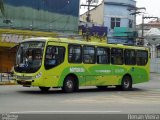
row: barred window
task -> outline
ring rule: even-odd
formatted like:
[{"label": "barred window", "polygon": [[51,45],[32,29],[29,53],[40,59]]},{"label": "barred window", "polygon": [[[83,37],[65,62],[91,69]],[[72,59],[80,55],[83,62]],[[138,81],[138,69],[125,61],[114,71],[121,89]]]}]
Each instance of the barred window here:
[{"label": "barred window", "polygon": [[122,18],[111,18],[111,29],[114,29],[114,27],[120,27],[121,19]]}]

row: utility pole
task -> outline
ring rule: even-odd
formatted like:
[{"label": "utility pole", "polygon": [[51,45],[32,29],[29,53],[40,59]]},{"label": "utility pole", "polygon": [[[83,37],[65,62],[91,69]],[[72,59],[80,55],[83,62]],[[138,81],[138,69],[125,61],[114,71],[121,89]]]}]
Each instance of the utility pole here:
[{"label": "utility pole", "polygon": [[144,34],[144,13],[142,16],[142,32],[141,37],[143,40]]},{"label": "utility pole", "polygon": [[94,0],[87,0],[87,4],[81,4],[81,6],[87,7],[87,12],[86,21],[89,22],[91,21],[90,16],[91,16],[90,13],[90,8],[93,7],[97,7],[97,5],[94,5],[92,4]]},{"label": "utility pole", "polygon": [[97,5],[94,5],[92,4],[94,0],[87,0],[87,4],[82,4],[81,6],[87,7],[87,11],[86,20],[87,21],[86,28],[86,38],[88,42],[89,38],[89,27],[88,23],[92,22],[91,21],[91,17],[90,10],[91,7],[97,7]]},{"label": "utility pole", "polygon": [[[128,8],[129,11],[133,11],[133,12],[129,14],[131,15],[135,15],[135,32],[136,30],[136,16],[139,14],[144,13],[142,10],[146,11],[146,8],[144,7],[136,7],[134,8]],[[144,23],[144,19],[142,19],[142,23]],[[135,40],[136,42],[136,37]],[[142,16],[142,18],[143,18],[143,17]],[[142,24],[142,26],[143,26],[143,25]],[[142,34],[143,34],[143,33],[142,32]]]}]

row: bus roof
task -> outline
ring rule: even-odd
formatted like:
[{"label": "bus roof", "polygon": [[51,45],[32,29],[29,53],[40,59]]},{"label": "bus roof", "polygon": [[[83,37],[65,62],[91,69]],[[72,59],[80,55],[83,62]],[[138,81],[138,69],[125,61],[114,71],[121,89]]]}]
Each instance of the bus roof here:
[{"label": "bus roof", "polygon": [[145,47],[135,46],[131,46],[120,44],[108,44],[104,42],[99,41],[98,43],[98,41],[96,42],[89,41],[89,42],[83,40],[79,40],[72,38],[62,38],[56,37],[58,38],[44,37],[37,37],[35,38],[31,38],[23,40],[22,42],[34,41],[38,41],[51,42],[67,43],[74,44],[89,45],[102,46],[111,47],[115,48],[114,47],[122,48],[135,49],[146,50],[149,48]]}]

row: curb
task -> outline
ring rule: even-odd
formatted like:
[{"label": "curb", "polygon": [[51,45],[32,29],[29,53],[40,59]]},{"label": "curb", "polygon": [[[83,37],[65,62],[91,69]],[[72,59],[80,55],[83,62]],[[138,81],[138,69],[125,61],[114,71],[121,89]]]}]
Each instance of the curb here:
[{"label": "curb", "polygon": [[0,85],[17,85],[15,81],[8,81],[6,82],[0,82]]}]

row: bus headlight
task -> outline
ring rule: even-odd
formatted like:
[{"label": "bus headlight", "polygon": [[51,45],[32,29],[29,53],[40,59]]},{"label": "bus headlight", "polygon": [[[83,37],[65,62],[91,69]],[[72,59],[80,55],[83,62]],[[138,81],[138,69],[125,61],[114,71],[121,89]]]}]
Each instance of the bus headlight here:
[{"label": "bus headlight", "polygon": [[35,77],[36,78],[40,78],[42,76],[42,72],[38,73]]}]

